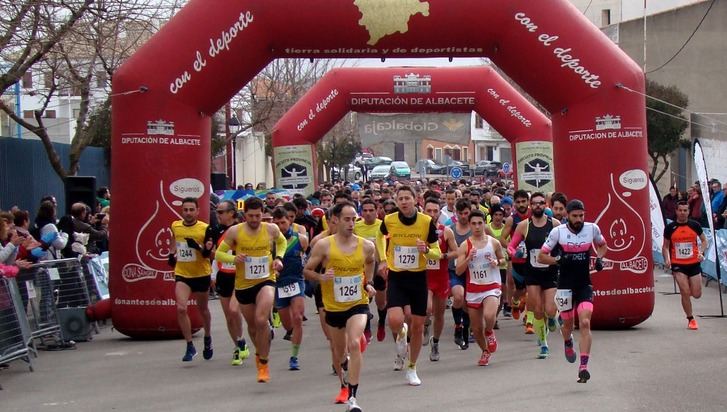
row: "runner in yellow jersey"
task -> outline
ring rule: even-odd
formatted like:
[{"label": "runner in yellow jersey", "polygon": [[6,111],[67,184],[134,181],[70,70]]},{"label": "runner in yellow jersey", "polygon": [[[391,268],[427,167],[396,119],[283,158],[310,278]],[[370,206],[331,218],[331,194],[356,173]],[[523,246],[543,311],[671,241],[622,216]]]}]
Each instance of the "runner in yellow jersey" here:
[{"label": "runner in yellow jersey", "polygon": [[[270,378],[268,360],[270,345],[270,332],[268,321],[274,301],[275,285],[274,271],[280,272],[283,268],[282,257],[286,251],[287,241],[276,225],[262,222],[263,204],[257,197],[245,201],[244,208],[246,222],[229,228],[215,255],[218,261],[224,263],[235,263],[236,268],[235,287],[235,295],[240,305],[241,312],[248,326],[248,331],[256,349],[256,361],[258,372],[258,382],[268,382]],[[234,256],[227,253],[231,248],[235,250]],[[275,258],[272,257],[273,246],[275,251]]]},{"label": "runner in yellow jersey", "polygon": [[183,336],[187,343],[187,348],[182,360],[186,362],[190,361],[196,356],[197,352],[193,344],[191,326],[191,322],[187,311],[188,301],[191,295],[195,298],[203,322],[204,334],[204,344],[203,357],[210,360],[213,354],[210,331],[211,323],[211,318],[208,306],[208,295],[211,279],[211,266],[209,258],[213,245],[211,241],[205,242],[205,234],[208,224],[198,220],[199,211],[197,199],[189,197],[182,200],[182,220],[174,221],[170,227],[174,238],[169,257],[169,264],[174,268],[175,276],[175,296],[178,322]]},{"label": "runner in yellow jersey", "polygon": [[[350,202],[336,204],[332,207],[330,225],[338,227],[337,233],[322,239],[316,243],[304,270],[305,276],[320,281],[327,325],[336,358],[341,359],[348,350],[350,357],[348,369],[348,412],[362,412],[356,400],[359,378],[363,361],[360,344],[369,311],[368,306],[369,300],[376,292],[372,284],[375,259],[375,248],[372,242],[353,234],[357,216],[355,206]],[[315,270],[321,263],[326,269],[325,273],[319,273]],[[338,369],[339,377],[343,374]]]},{"label": "runner in yellow jersey", "polygon": [[[385,242],[383,237],[377,236],[381,225],[381,220],[377,218],[376,204],[371,198],[364,198],[361,204],[361,218],[356,221],[354,232],[355,234],[375,243],[377,253],[376,256],[377,263],[380,259],[379,256],[385,255]],[[386,301],[385,296],[386,283],[384,279],[376,274],[376,267],[374,273],[373,285],[376,291],[382,293],[377,293],[375,298],[378,314],[378,322],[377,337],[378,341],[382,341],[385,336]],[[370,320],[368,320],[365,332],[367,342],[371,341]]]},{"label": "runner in yellow jersey", "polygon": [[[379,271],[387,275],[387,312],[390,327],[396,338],[397,351],[394,370],[403,370],[407,351],[409,351],[409,361],[405,374],[407,382],[414,386],[420,385],[421,381],[416,373],[416,362],[422,346],[424,324],[427,312],[428,290],[426,275],[427,259],[437,260],[441,257],[436,226],[430,216],[418,212],[415,205],[416,193],[410,186],[403,185],[398,188],[396,196],[399,212],[387,215],[380,226],[380,235],[388,238],[386,260],[382,257]],[[408,306],[411,314],[411,349],[407,343],[408,326],[405,320],[405,310]]]}]

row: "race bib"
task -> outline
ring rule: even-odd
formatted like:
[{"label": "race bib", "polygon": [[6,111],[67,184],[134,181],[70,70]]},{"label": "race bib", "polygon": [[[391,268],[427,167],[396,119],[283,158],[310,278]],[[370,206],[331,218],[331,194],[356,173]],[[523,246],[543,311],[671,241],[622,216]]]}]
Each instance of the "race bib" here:
[{"label": "race bib", "polygon": [[268,256],[256,257],[247,256],[245,259],[244,270],[245,268],[245,278],[249,280],[263,279],[269,277],[269,261]]},{"label": "race bib", "polygon": [[481,253],[476,252],[475,256],[468,266],[469,270],[470,278],[470,282],[474,284],[481,285],[492,283],[492,282],[488,277],[488,270],[490,267],[490,263],[488,259],[489,255],[481,255]]},{"label": "race bib", "polygon": [[568,311],[572,310],[573,306],[572,297],[572,289],[557,289],[554,299],[558,310],[562,312]]},{"label": "race bib", "polygon": [[394,266],[398,269],[418,269],[419,265],[419,252],[417,247],[400,246],[396,246],[394,256],[395,262]]},{"label": "race bib", "polygon": [[675,242],[676,259],[687,259],[692,258],[694,254],[693,247],[693,243],[689,242],[680,242],[676,243]]},{"label": "race bib", "polygon": [[441,260],[437,259],[438,260],[428,259],[427,260],[427,267],[425,267],[429,270],[439,270],[440,268]]},{"label": "race bib", "polygon": [[529,253],[530,259],[530,263],[533,268],[547,268],[550,266],[549,265],[538,262],[538,257],[540,253],[540,249],[531,249]]},{"label": "race bib", "polygon": [[281,298],[286,298],[296,296],[300,294],[300,287],[298,282],[280,287],[278,287],[278,296]]},{"label": "race bib", "polygon": [[195,254],[195,250],[189,247],[186,242],[177,242],[177,262],[193,262],[196,258]]},{"label": "race bib", "polygon": [[353,275],[355,276],[335,277],[334,280],[334,298],[336,302],[343,303],[359,301],[362,297],[362,279],[361,275]]}]

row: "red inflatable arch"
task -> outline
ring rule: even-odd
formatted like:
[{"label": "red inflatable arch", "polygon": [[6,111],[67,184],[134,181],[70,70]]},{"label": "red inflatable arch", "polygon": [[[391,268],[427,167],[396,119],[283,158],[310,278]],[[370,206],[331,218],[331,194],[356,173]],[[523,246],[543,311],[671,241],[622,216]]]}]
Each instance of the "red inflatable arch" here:
[{"label": "red inflatable arch", "polygon": [[198,196],[207,213],[210,163],[210,116],[273,59],[288,57],[324,58],[467,57],[487,56],[552,114],[554,149],[559,189],[586,202],[588,217],[600,223],[609,246],[605,271],[594,274],[595,304],[593,323],[596,327],[625,327],[638,324],[651,315],[654,299],[649,227],[645,218],[649,215],[644,97],[617,87],[620,83],[636,91],[644,91],[644,77],[638,66],[566,0],[537,1],[527,0],[398,0],[244,0],[215,2],[192,0],[116,72],[113,81],[113,161],[114,217],[111,224],[111,282],[113,324],[121,332],[138,338],[178,335],[172,284],[173,276],[164,260],[170,242],[169,223],[177,217],[175,205],[185,196]]},{"label": "red inflatable arch", "polygon": [[[490,66],[441,68],[423,67],[361,68],[339,68],[331,70],[292,107],[278,122],[273,129],[274,163],[276,185],[310,195],[315,185],[313,180],[314,146],[348,111],[389,113],[432,112],[455,112],[468,113],[476,111],[513,145],[513,159],[518,159],[518,148],[533,161],[537,152],[538,175],[544,179],[535,181],[538,185],[528,183],[530,179],[518,179],[518,186],[527,190],[553,191],[554,184],[551,122]],[[284,170],[295,170],[295,176],[281,176]],[[416,87],[405,86],[409,82],[416,82]]]}]

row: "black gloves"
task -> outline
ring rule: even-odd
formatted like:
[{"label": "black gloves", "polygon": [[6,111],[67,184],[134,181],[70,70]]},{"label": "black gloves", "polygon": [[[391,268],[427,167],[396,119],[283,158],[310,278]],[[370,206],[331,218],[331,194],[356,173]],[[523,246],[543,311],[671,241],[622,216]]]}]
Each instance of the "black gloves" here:
[{"label": "black gloves", "polygon": [[596,271],[602,271],[604,267],[603,264],[602,258],[597,257],[595,261],[595,263],[594,267]]}]

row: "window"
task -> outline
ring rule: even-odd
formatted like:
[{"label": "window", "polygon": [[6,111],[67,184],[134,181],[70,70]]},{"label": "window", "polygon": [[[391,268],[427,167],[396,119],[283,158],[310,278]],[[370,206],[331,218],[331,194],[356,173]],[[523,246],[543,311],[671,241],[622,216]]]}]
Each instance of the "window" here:
[{"label": "window", "polygon": [[475,123],[474,127],[477,129],[483,129],[484,127],[484,119],[478,114],[476,114],[475,117]]},{"label": "window", "polygon": [[98,71],[96,74],[96,86],[99,88],[104,88],[106,87],[107,79],[107,73],[104,71]]},{"label": "window", "polygon": [[468,152],[468,147],[463,147],[462,150],[462,161],[466,163],[470,162],[469,161]]},{"label": "window", "polygon": [[22,87],[25,88],[32,88],[33,86],[33,82],[32,73],[30,70],[23,75],[22,80]]},{"label": "window", "polygon": [[442,148],[435,148],[434,151],[434,157],[435,161],[441,162],[442,160]]},{"label": "window", "polygon": [[34,111],[32,110],[24,110],[23,113],[23,118],[28,119],[33,119],[34,117]]},{"label": "window", "polygon": [[50,89],[52,87],[53,81],[53,74],[50,72],[45,72],[44,75],[44,86],[46,89]]},{"label": "window", "polygon": [[485,160],[490,160],[490,161],[494,160],[494,146],[487,146],[487,159]]},{"label": "window", "polygon": [[461,151],[459,147],[458,147],[454,149],[452,156],[454,160],[461,160]]},{"label": "window", "polygon": [[601,25],[602,27],[607,26],[611,24],[611,10],[609,9],[603,9],[601,13]]},{"label": "window", "polygon": [[46,110],[44,113],[43,117],[46,118],[51,119],[55,119],[56,117],[56,111],[54,110]]},{"label": "window", "polygon": [[78,118],[80,115],[80,109],[76,108],[74,108],[73,111],[73,119],[78,119]]},{"label": "window", "polygon": [[433,159],[434,157],[434,148],[430,146],[428,147],[427,148],[427,159]]}]

